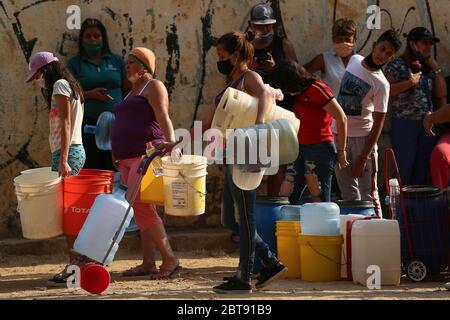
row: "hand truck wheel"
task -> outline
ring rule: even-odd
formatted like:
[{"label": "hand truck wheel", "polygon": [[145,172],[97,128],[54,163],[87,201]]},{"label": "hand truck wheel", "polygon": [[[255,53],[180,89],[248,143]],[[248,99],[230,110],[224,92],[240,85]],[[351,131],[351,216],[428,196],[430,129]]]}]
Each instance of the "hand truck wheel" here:
[{"label": "hand truck wheel", "polygon": [[100,294],[106,290],[109,286],[111,278],[109,273],[104,266],[98,264],[90,263],[82,270],[81,275],[81,288],[88,292],[92,294]]},{"label": "hand truck wheel", "polygon": [[427,268],[425,264],[422,261],[418,260],[413,260],[409,262],[408,262],[406,266],[406,272],[407,276],[411,281],[416,282],[420,282],[424,280],[427,276]]}]

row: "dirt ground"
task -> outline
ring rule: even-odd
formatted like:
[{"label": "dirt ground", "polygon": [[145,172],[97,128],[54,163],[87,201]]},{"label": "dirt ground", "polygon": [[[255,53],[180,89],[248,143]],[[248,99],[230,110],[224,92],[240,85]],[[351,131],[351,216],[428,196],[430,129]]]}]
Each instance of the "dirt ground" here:
[{"label": "dirt ground", "polygon": [[124,299],[151,300],[160,299],[241,299],[284,300],[297,299],[301,300],[330,299],[406,299],[410,300],[421,299],[443,299],[450,300],[450,292],[443,289],[443,278],[438,282],[428,282],[416,284],[404,279],[399,287],[384,287],[378,291],[371,291],[364,287],[347,282],[323,283],[309,283],[298,280],[281,280],[274,283],[263,291],[254,291],[252,295],[226,296],[218,295],[212,292],[211,288],[220,283],[222,277],[232,275],[238,260],[236,254],[229,255],[223,252],[199,252],[177,253],[181,261],[183,268],[180,278],[166,281],[151,281],[144,278],[136,279],[126,279],[121,277],[120,272],[140,263],[139,254],[120,254],[109,268],[112,278],[110,287],[102,295],[94,296],[80,289],[52,288],[47,286],[47,279],[52,275],[62,270],[65,264],[65,256],[16,256],[0,257],[0,299]]}]

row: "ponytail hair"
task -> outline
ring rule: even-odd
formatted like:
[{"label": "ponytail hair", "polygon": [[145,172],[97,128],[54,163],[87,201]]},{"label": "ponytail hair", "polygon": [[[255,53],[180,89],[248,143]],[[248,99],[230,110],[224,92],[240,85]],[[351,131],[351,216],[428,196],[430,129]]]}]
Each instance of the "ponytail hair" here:
[{"label": "ponytail hair", "polygon": [[217,40],[217,45],[222,45],[223,47],[230,55],[237,51],[240,55],[241,61],[248,63],[252,62],[254,55],[254,48],[252,42],[255,38],[255,34],[251,31],[247,31],[246,33],[240,32],[231,32],[224,35]]}]

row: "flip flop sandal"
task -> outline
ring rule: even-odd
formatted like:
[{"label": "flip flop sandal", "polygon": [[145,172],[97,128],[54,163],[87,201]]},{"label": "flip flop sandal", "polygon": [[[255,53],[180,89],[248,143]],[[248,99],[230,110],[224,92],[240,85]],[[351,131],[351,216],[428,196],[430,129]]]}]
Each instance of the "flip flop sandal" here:
[{"label": "flip flop sandal", "polygon": [[150,279],[151,280],[168,280],[173,279],[178,277],[182,270],[182,268],[181,266],[177,266],[177,267],[171,270],[170,269],[166,269],[160,268],[159,272],[155,276],[151,276]]},{"label": "flip flop sandal", "polygon": [[149,271],[145,269],[142,265],[131,268],[123,273],[122,272],[122,277],[145,277],[158,274],[160,273],[157,271]]}]

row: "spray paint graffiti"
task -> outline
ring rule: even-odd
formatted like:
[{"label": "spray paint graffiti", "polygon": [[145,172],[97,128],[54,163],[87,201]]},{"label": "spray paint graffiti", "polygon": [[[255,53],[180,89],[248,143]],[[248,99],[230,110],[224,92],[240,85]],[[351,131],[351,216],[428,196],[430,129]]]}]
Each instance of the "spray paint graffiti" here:
[{"label": "spray paint graffiti", "polygon": [[206,74],[206,56],[209,51],[212,47],[216,45],[217,38],[213,37],[211,29],[212,27],[212,19],[214,15],[214,10],[212,7],[213,2],[211,0],[208,6],[207,12],[204,17],[201,17],[202,25],[202,35],[201,56],[200,61],[201,71],[199,87],[195,104],[195,108],[193,116],[191,128],[192,128],[197,117],[198,109],[202,101]]},{"label": "spray paint graffiti", "polygon": [[176,76],[180,70],[180,47],[177,32],[177,27],[174,21],[170,26],[167,27],[166,36],[166,44],[167,50],[169,57],[167,64],[166,71],[166,79],[165,84],[167,88],[170,98],[175,88],[176,82]]},{"label": "spray paint graffiti", "polygon": [[[215,59],[210,58],[217,39],[221,34],[235,29],[246,30],[250,6],[260,1],[231,0],[227,1],[201,0],[164,1],[160,0],[135,0],[127,3],[113,0],[77,0],[83,13],[98,17],[107,27],[112,47],[124,55],[135,45],[144,45],[155,50],[160,59],[168,62],[159,70],[171,95],[171,112],[175,124],[187,127],[203,107],[209,106],[223,84],[224,78],[215,71]],[[25,167],[36,167],[48,160],[48,155],[44,155],[45,137],[45,111],[37,109],[38,103],[34,95],[19,94],[13,95],[8,90],[26,91],[22,79],[31,55],[38,50],[56,50],[62,58],[76,53],[77,32],[67,30],[65,24],[55,23],[57,15],[48,20],[42,19],[38,22],[42,28],[32,28],[36,23],[34,17],[44,14],[65,14],[67,6],[74,2],[69,0],[24,0],[18,1],[0,0],[0,28],[3,32],[0,44],[10,56],[13,51],[14,64],[7,64],[6,53],[1,54],[3,63],[12,82],[4,84],[7,77],[0,73],[1,82],[0,94],[7,95],[0,107],[0,123],[4,133],[2,144],[5,151],[0,157],[0,173],[9,178]],[[350,14],[357,22],[365,19],[364,5],[378,3],[383,9],[383,16],[388,26],[404,33],[418,20],[427,25],[433,33],[438,33],[443,40],[437,49],[444,58],[444,70],[446,70],[444,53],[448,52],[448,35],[445,28],[449,15],[435,1],[423,0],[372,1],[360,0],[340,0],[330,1],[302,0],[300,5],[295,1],[266,0],[272,7],[278,21],[277,34],[282,37],[289,34],[302,62],[329,46],[327,37],[316,38],[320,35],[329,35],[332,21]],[[14,212],[15,206],[14,199],[0,197],[0,201],[7,204],[0,214],[0,234],[5,227],[6,218]],[[362,46],[359,51],[367,50],[377,33],[364,30],[360,38]],[[215,177],[208,177],[208,191],[213,192],[220,181],[213,182]],[[12,194],[12,187],[0,187],[0,192]],[[29,113],[31,117],[24,121],[19,117]],[[7,124],[3,119],[14,119]]]}]

